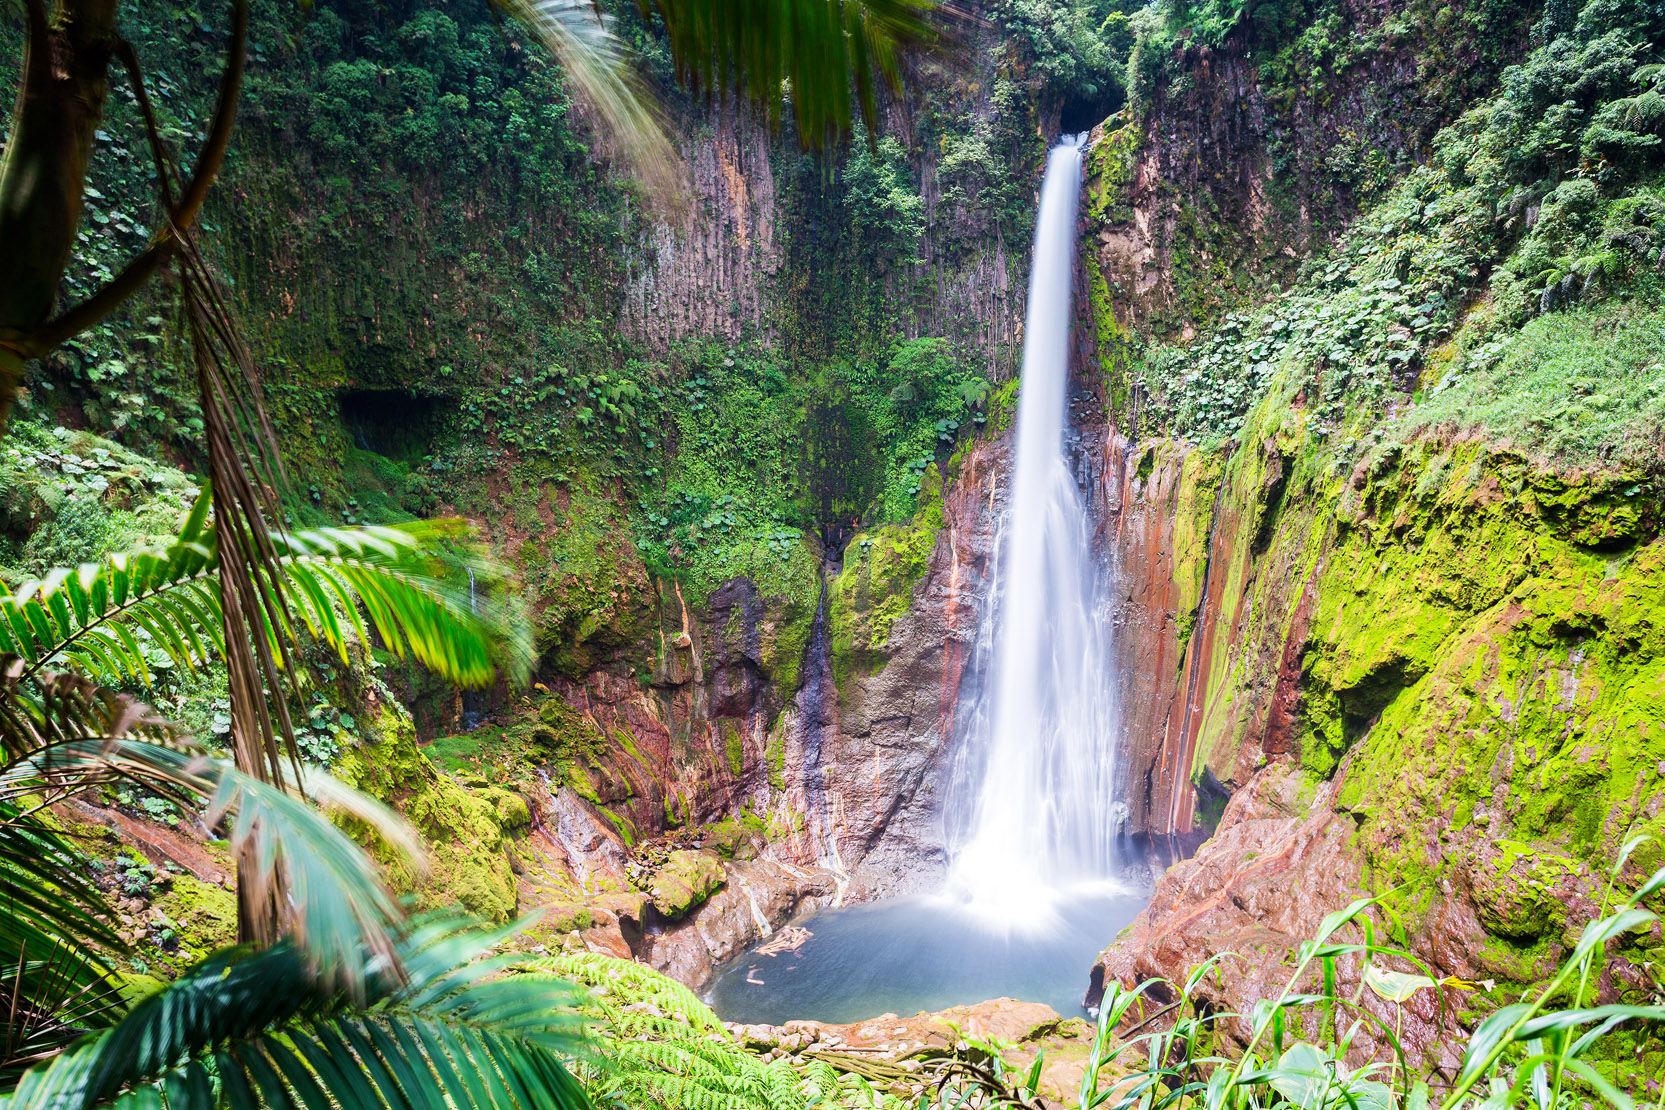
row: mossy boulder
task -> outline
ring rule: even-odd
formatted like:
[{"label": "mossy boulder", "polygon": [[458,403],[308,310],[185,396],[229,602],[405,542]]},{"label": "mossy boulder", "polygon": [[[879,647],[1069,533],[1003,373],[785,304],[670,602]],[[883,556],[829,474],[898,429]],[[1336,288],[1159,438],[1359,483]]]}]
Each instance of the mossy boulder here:
[{"label": "mossy boulder", "polygon": [[496,921],[506,921],[517,911],[516,885],[506,850],[505,829],[530,822],[524,799],[500,788],[472,792],[436,768],[418,745],[411,720],[391,698],[371,691],[366,696],[375,699],[363,716],[370,720],[372,740],[344,751],[333,770],[339,779],[391,805],[416,828],[428,848],[428,874],[419,877],[387,848],[372,845],[379,859],[389,866],[395,882],[414,889],[422,906],[437,906],[457,902],[471,912]]},{"label": "mossy boulder", "polygon": [[648,894],[654,909],[667,920],[679,920],[704,901],[724,884],[725,876],[722,860],[714,850],[680,850],[671,852],[666,863],[655,872],[650,884]]},{"label": "mossy boulder", "polygon": [[525,797],[515,792],[499,787],[486,787],[475,791],[477,795],[492,805],[497,822],[504,831],[511,831],[526,828],[531,824],[532,816],[529,804]]},{"label": "mossy boulder", "polygon": [[716,850],[723,859],[748,858],[755,854],[754,833],[741,819],[730,817],[706,827],[703,831],[708,845]]}]

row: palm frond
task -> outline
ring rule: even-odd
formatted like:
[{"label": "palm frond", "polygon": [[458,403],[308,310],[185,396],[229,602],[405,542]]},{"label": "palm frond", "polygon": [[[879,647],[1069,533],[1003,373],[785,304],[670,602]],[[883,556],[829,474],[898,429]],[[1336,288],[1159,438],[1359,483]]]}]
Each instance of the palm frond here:
[{"label": "palm frond", "polygon": [[26,685],[20,680],[24,662],[16,656],[0,656],[0,1075],[61,1049],[86,1031],[106,1025],[120,1008],[120,994],[106,956],[127,951],[124,940],[109,923],[114,915],[103,894],[82,870],[81,858],[44,810],[60,797],[120,775],[102,762],[90,772],[75,769],[77,746],[102,751],[111,743],[153,741],[144,745],[180,759],[183,737],[142,704],[71,674],[46,673]]},{"label": "palm frond", "polygon": [[[479,957],[502,936],[447,918],[425,918],[400,939],[395,964],[413,972],[407,980],[386,973],[389,967],[363,951],[365,995],[356,998],[333,988],[287,942],[263,949],[236,948],[214,954],[138,1005],[115,1027],[27,1074],[0,1107],[62,1110],[103,1105],[161,1087],[168,1104],[243,1107],[334,1106],[370,1110],[447,1106],[509,1110],[587,1110],[588,1101],[565,1065],[585,1048],[571,986],[541,979],[493,977],[476,970]],[[206,1078],[211,1063],[219,1086],[198,1088],[197,1073]]]},{"label": "palm frond", "polygon": [[821,148],[847,137],[858,114],[871,135],[877,126],[877,87],[882,83],[894,91],[901,90],[903,54],[932,47],[940,38],[929,14],[937,7],[932,0],[651,0],[651,7],[664,18],[679,76],[699,90],[740,93],[768,111],[772,122],[778,122],[783,98],[790,100],[799,140],[805,148]]},{"label": "palm frond", "polygon": [[[525,678],[532,654],[526,625],[506,609],[500,597],[505,571],[485,556],[465,521],[443,520],[392,527],[367,526],[269,534],[286,606],[259,615],[259,631],[272,659],[288,658],[283,649],[297,640],[297,620],[346,659],[350,633],[368,643],[370,627],[397,656],[411,655],[440,676],[462,686],[487,686],[505,671],[516,682]],[[0,597],[0,649],[24,660],[21,678],[28,679],[49,665],[70,665],[113,681],[151,681],[151,653],[163,653],[173,664],[189,668],[226,654],[221,589],[221,538],[208,518],[209,494],[198,500],[178,537],[165,548],[112,554],[101,563],[57,569]],[[469,575],[481,588],[470,596]]]},{"label": "palm frond", "polygon": [[[50,801],[108,782],[142,783],[188,810],[205,801],[207,826],[224,824],[234,852],[257,865],[241,874],[239,884],[264,899],[282,887],[292,931],[321,978],[345,977],[353,990],[354,953],[364,947],[388,957],[401,915],[375,866],[353,840],[304,799],[219,761],[207,759],[183,734],[144,705],[73,674],[46,673],[23,685],[17,656],[0,659],[0,869],[0,898],[13,904],[12,931],[0,927],[0,959],[12,967],[32,953],[44,960],[55,941],[120,950],[121,942],[103,922],[110,912],[98,890],[79,875],[78,861],[41,814]],[[422,852],[414,832],[385,806],[316,771],[307,771],[299,785],[304,794],[361,822],[419,868]]]},{"label": "palm frond", "polygon": [[53,1054],[88,1031],[108,1025],[119,1010],[121,999],[104,954],[126,951],[124,940],[107,924],[113,915],[99,890],[81,871],[74,849],[57,830],[43,822],[23,820],[24,808],[13,800],[0,800],[0,1085],[22,1067]]},{"label": "palm frond", "polygon": [[[24,684],[22,658],[0,654],[0,1074],[10,1073],[110,1020],[121,1002],[106,955],[126,952],[126,943],[110,924],[114,914],[101,891],[82,870],[82,859],[46,812],[47,805],[67,795],[124,776],[100,754],[125,743],[164,753],[173,762],[189,759],[183,735],[135,699],[101,688],[77,674],[46,673]],[[81,750],[97,754],[96,765],[89,766]]]},{"label": "palm frond", "polygon": [[[59,740],[0,768],[0,802],[12,805],[35,791],[66,792],[117,779],[136,782],[167,795],[189,810],[196,798],[208,801],[204,821],[209,827],[224,824],[233,853],[254,863],[239,875],[239,885],[260,901],[283,891],[289,930],[319,978],[359,990],[356,952],[368,949],[386,960],[392,956],[392,936],[403,916],[372,860],[347,835],[304,798],[250,776],[224,761],[207,759],[193,750],[107,735]],[[414,832],[386,807],[318,772],[307,772],[299,785],[315,799],[366,824],[414,865],[421,867],[422,847]],[[69,901],[44,931],[60,937],[109,939],[95,930],[97,911],[76,911],[73,903],[103,907],[95,891],[71,884]],[[76,873],[73,856],[59,855],[52,867],[70,875]],[[46,898],[41,911],[65,900]]]},{"label": "palm frond", "polygon": [[535,33],[560,63],[584,103],[600,117],[600,138],[623,154],[651,197],[668,213],[680,215],[685,203],[686,168],[666,137],[660,105],[635,68],[629,51],[613,31],[610,18],[590,0],[506,0],[505,6]]}]

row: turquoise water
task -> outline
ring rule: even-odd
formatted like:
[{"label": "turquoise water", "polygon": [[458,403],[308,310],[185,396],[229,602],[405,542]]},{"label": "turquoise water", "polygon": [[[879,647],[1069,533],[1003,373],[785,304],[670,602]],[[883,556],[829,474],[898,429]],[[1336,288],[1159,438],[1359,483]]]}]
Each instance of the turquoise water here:
[{"label": "turquoise water", "polygon": [[1048,927],[1031,931],[1002,931],[941,897],[909,898],[821,911],[791,923],[808,935],[779,931],[767,942],[722,968],[707,997],[720,1017],[735,1022],[778,1024],[794,1018],[847,1024],[889,1012],[905,1016],[1000,997],[1047,1003],[1066,1017],[1086,1014],[1081,1004],[1094,958],[1146,904],[1146,893],[1101,889],[1057,904]]}]

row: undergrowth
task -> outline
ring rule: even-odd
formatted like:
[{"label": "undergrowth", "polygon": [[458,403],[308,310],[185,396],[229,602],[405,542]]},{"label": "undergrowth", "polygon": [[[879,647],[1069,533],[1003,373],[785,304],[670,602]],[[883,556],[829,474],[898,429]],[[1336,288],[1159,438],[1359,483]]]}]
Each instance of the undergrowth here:
[{"label": "undergrowth", "polygon": [[1491,437],[1539,458],[1614,469],[1658,472],[1665,467],[1665,315],[1656,296],[1611,301],[1535,318],[1515,334],[1465,350],[1414,407],[1397,419],[1391,433],[1408,440],[1426,430],[1483,428]]},{"label": "undergrowth", "polygon": [[[1549,456],[1640,464],[1659,451],[1646,426],[1654,416],[1650,379],[1619,383],[1652,363],[1639,352],[1650,340],[1649,310],[1597,307],[1611,300],[1658,301],[1664,208],[1660,171],[1665,125],[1659,46],[1665,11],[1642,0],[1590,0],[1576,18],[1541,24],[1545,42],[1503,76],[1501,92],[1437,134],[1430,163],[1414,169],[1384,200],[1361,216],[1334,250],[1305,264],[1296,284],[1259,309],[1226,315],[1214,330],[1188,347],[1157,347],[1145,353],[1140,377],[1155,410],[1173,432],[1204,442],[1232,437],[1275,378],[1294,381],[1315,433],[1345,444],[1348,432],[1408,403],[1418,387],[1439,378],[1458,349],[1471,352],[1454,381],[1484,377],[1488,360],[1503,359],[1508,368],[1435,405],[1435,415],[1525,438]],[[1554,404],[1581,404],[1555,397],[1535,432],[1529,409],[1544,398],[1552,375],[1519,372],[1533,358],[1547,358],[1581,379],[1600,377],[1605,416],[1592,420],[1568,407],[1569,429],[1557,431]],[[1603,310],[1622,333],[1615,351]],[[1540,318],[1545,322],[1514,341],[1513,333]],[[1609,451],[1596,442],[1602,435],[1622,441]],[[1507,402],[1500,391],[1518,386],[1524,393]],[[1512,364],[1504,348],[1519,345]]]},{"label": "undergrowth", "polygon": [[[1324,919],[1316,936],[1300,945],[1292,973],[1279,996],[1259,1000],[1247,1015],[1210,1009],[1196,995],[1206,977],[1223,975],[1220,956],[1192,970],[1182,985],[1151,979],[1130,990],[1113,984],[1101,1005],[1094,1046],[1080,1089],[1081,1110],[1248,1110],[1262,1107],[1307,1110],[1509,1110],[1601,1105],[1630,1110],[1653,1089],[1665,1093],[1665,1074],[1645,1075],[1645,1068],[1665,1068],[1665,1005],[1601,1003],[1596,986],[1608,947],[1657,932],[1659,916],[1643,904],[1665,890],[1665,868],[1620,899],[1610,883],[1599,917],[1585,925],[1576,946],[1552,979],[1485,1016],[1469,1035],[1454,1076],[1431,1071],[1400,1037],[1403,1006],[1420,991],[1436,992],[1441,1015],[1450,1020],[1448,995],[1488,986],[1435,976],[1417,957],[1392,943],[1380,943],[1366,913],[1373,900],[1362,899]],[[1122,1021],[1143,1018],[1159,990],[1176,995],[1169,1026],[1122,1040],[1114,1032]],[[1619,1031],[1636,1031],[1653,1050],[1622,1054],[1608,1050]],[[1350,995],[1338,987],[1346,961],[1363,967]],[[1627,842],[1613,871],[1616,877],[1645,837]],[[1366,990],[1388,1006],[1391,1020],[1364,1003]],[[1361,1034],[1381,1048],[1359,1061]],[[1247,1031],[1240,1051],[1230,1040],[1232,1027]],[[1350,925],[1363,941],[1337,939]],[[1388,962],[1409,964],[1413,971],[1392,970]]]}]

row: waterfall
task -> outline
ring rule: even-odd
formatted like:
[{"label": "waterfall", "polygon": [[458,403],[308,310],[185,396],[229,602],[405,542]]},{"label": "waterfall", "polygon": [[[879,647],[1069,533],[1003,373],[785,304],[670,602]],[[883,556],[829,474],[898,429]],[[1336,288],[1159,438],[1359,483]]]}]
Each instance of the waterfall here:
[{"label": "waterfall", "polygon": [[1116,874],[1120,812],[1117,770],[1118,725],[1111,680],[1105,576],[1092,551],[1090,522],[1065,452],[1074,263],[1082,153],[1069,136],[1050,153],[1038,215],[1025,332],[1013,471],[998,542],[994,581],[974,666],[981,672],[960,712],[962,757],[950,795],[951,832],[948,895],[1008,926],[1043,923],[1058,900],[1087,885],[1101,887]]}]

